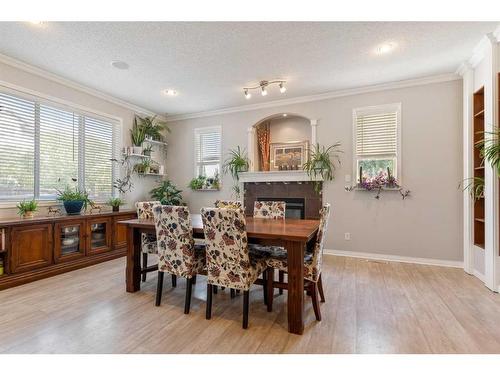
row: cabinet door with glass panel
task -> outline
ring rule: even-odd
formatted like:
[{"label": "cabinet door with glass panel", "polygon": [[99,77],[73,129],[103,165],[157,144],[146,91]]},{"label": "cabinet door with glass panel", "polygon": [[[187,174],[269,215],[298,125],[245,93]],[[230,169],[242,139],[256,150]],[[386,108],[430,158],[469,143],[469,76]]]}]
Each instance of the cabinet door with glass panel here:
[{"label": "cabinet door with glass panel", "polygon": [[109,251],[112,249],[112,220],[109,216],[108,218],[103,218],[87,219],[87,255],[92,255],[101,253]]},{"label": "cabinet door with glass panel", "polygon": [[56,263],[73,260],[85,256],[85,237],[86,233],[85,228],[85,220],[70,220],[72,221],[57,222],[54,227],[54,257]]}]

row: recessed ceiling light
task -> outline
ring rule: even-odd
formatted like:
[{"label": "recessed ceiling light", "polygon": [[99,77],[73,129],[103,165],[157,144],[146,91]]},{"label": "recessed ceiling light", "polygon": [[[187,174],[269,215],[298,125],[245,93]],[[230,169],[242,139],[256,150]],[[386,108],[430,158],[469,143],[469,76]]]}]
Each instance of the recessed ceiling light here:
[{"label": "recessed ceiling light", "polygon": [[172,89],[165,89],[162,91],[164,95],[171,96],[177,96],[178,94],[178,92],[176,90]]},{"label": "recessed ceiling light", "polygon": [[117,69],[123,70],[127,70],[129,67],[129,66],[126,62],[122,61],[121,61],[116,60],[111,62],[111,66],[112,66]]},{"label": "recessed ceiling light", "polygon": [[284,112],[283,117],[287,117],[287,114],[285,113]]},{"label": "recessed ceiling light", "polygon": [[30,24],[38,26],[42,25],[45,23],[42,21],[28,21]]},{"label": "recessed ceiling light", "polygon": [[387,42],[380,45],[376,48],[376,53],[379,54],[386,54],[391,52],[396,48],[396,44],[391,42]]}]

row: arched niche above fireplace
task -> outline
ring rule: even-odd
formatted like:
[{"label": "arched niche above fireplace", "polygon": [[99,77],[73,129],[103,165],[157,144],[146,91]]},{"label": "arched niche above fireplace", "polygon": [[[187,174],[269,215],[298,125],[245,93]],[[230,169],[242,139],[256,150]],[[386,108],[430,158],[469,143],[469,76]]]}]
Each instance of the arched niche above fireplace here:
[{"label": "arched niche above fireplace", "polygon": [[269,143],[281,143],[297,141],[307,141],[310,146],[316,143],[316,134],[317,120],[295,113],[285,113],[281,112],[266,117],[260,120],[248,128],[248,143],[247,147],[250,164],[249,172],[263,172],[259,155],[259,143],[257,137],[257,127],[269,122],[270,134]]}]

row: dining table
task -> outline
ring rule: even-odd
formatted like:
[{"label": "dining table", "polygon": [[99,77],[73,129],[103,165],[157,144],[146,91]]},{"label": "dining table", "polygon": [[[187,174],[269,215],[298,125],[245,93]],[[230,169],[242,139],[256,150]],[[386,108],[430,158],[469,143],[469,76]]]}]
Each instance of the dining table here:
[{"label": "dining table", "polygon": [[[287,218],[278,220],[251,217],[246,216],[246,229],[249,242],[258,243],[268,245],[282,246],[287,252],[288,269],[287,273],[288,277],[287,309],[288,329],[290,333],[303,334],[304,328],[304,257],[307,246],[312,244],[315,240],[319,225],[319,220]],[[131,219],[118,222],[127,226],[128,243],[126,267],[126,291],[132,293],[139,291],[141,287],[141,239],[142,233],[156,233],[153,219]],[[203,238],[203,226],[201,214],[191,214],[191,220],[194,238]]]}]

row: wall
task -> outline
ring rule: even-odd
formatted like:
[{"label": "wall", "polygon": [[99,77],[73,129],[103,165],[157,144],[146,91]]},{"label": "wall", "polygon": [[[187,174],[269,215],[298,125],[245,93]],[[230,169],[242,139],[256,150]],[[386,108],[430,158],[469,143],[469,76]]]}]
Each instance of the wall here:
[{"label": "wall", "polygon": [[308,140],[310,143],[311,133],[311,129],[310,122],[306,119],[299,117],[288,117],[284,118],[273,119],[270,123],[270,142],[273,143],[297,141],[301,141]]},{"label": "wall", "polygon": [[[116,117],[122,119],[122,147],[130,145],[130,139],[129,130],[132,126],[132,122],[134,117],[134,111],[128,108],[123,107],[86,93],[59,83],[25,71],[7,64],[0,62],[0,87],[2,82],[30,90],[82,106],[94,111]],[[146,198],[149,191],[155,183],[155,179],[151,177],[144,178],[134,178],[134,190],[123,198],[130,203]],[[10,208],[0,208],[0,217],[11,217],[16,215],[17,210],[11,206]],[[39,214],[46,214],[45,209],[41,208]],[[7,206],[4,203],[0,202],[1,207]]]},{"label": "wall", "polygon": [[[193,174],[193,130],[198,127],[222,125],[223,152],[238,145],[246,148],[248,128],[262,119],[277,113],[296,113],[311,119],[318,119],[317,138],[321,144],[332,144],[339,140],[343,146],[342,166],[337,173],[337,179],[325,186],[324,201],[332,203],[332,216],[327,236],[326,248],[330,249],[456,261],[463,260],[462,243],[462,217],[461,192],[457,187],[462,178],[461,166],[462,162],[461,126],[462,120],[462,85],[460,80],[375,92],[318,101],[171,122],[169,154],[177,157],[166,160],[169,176],[184,192],[184,197],[192,212],[198,212],[202,206],[211,205],[217,198],[230,198],[232,182],[229,176],[223,177],[223,189],[219,192],[192,192],[186,187]],[[344,175],[352,175],[352,108],[402,102],[402,173],[405,186],[412,191],[412,196],[403,201],[397,192],[385,192],[379,201],[373,198],[375,194],[363,191],[345,192]],[[344,232],[351,232],[351,241],[344,240]]]}]

